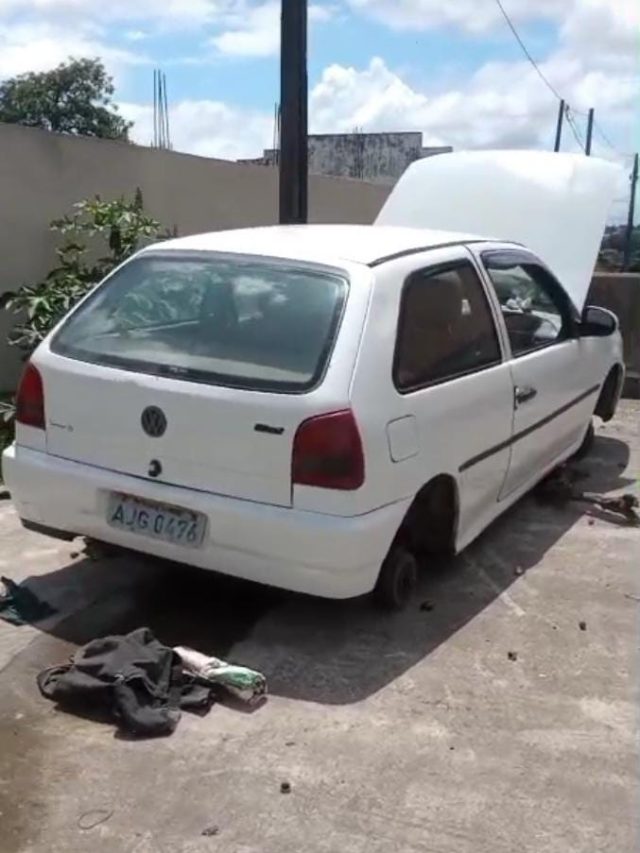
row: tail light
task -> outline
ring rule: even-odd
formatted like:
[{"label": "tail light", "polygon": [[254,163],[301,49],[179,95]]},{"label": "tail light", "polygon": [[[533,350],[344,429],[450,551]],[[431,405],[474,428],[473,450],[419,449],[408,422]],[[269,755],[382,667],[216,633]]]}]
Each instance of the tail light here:
[{"label": "tail light", "polygon": [[312,418],[302,423],[298,429],[294,440],[292,464],[292,480],[294,484],[339,490],[356,490],[363,484],[365,476],[364,458],[361,439],[355,418],[351,411],[341,411]]},{"label": "tail light", "polygon": [[39,370],[32,364],[28,363],[23,373],[17,393],[16,404],[16,421],[23,425],[45,430],[45,405],[42,379]]}]

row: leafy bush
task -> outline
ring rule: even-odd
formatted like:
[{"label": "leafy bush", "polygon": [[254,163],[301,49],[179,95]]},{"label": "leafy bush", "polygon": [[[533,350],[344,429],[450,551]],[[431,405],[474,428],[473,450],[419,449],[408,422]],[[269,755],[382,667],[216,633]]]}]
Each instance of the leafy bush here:
[{"label": "leafy bush", "polygon": [[[9,337],[9,344],[19,347],[27,357],[68,310],[110,271],[136,251],[143,240],[158,238],[161,224],[144,212],[142,195],[139,188],[132,199],[121,198],[114,201],[103,201],[99,196],[75,204],[73,213],[51,223],[51,229],[63,235],[65,239],[56,251],[59,263],[42,282],[32,286],[24,286],[14,292],[7,292],[0,300],[0,306],[17,314],[20,318]],[[97,256],[97,261],[87,260]]]},{"label": "leafy bush", "polygon": [[[8,344],[21,348],[25,360],[54,326],[85,294],[113,269],[136,251],[143,242],[161,238],[161,223],[144,213],[142,192],[138,188],[132,198],[122,197],[113,201],[103,201],[99,196],[76,203],[72,213],[52,222],[51,229],[64,237],[62,243],[56,251],[58,264],[43,281],[0,296],[0,308],[17,314],[18,321],[9,336]],[[12,439],[14,406],[10,401],[0,401],[0,449]]]}]

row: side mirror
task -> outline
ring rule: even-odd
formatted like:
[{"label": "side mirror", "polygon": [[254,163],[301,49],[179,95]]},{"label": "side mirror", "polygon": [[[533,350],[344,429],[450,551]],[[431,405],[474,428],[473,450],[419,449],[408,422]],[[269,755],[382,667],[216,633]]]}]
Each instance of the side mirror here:
[{"label": "side mirror", "polygon": [[614,313],[606,309],[595,306],[585,306],[580,324],[580,337],[606,337],[612,335],[618,328],[618,319]]}]

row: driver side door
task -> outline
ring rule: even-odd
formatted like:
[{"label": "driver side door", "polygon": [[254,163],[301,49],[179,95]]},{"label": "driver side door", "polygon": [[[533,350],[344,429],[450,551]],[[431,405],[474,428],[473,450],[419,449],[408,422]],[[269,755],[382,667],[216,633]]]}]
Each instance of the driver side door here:
[{"label": "driver side door", "polygon": [[514,416],[510,466],[500,494],[500,500],[537,480],[569,449],[581,438],[588,420],[594,409],[598,385],[588,377],[588,365],[583,357],[581,342],[577,335],[574,311],[566,294],[550,272],[530,253],[518,250],[498,250],[481,253],[482,263],[496,291],[511,350],[510,366],[514,389]]}]

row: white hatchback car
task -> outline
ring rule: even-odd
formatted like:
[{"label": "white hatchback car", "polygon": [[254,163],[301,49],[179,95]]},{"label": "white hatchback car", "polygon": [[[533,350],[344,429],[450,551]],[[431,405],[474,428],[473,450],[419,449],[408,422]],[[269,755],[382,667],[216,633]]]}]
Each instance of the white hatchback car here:
[{"label": "white hatchback car", "polygon": [[[17,510],[25,527],[65,538],[82,535],[188,564],[315,595],[344,599],[374,590],[391,608],[405,605],[416,579],[416,556],[425,551],[459,551],[542,477],[588,442],[594,413],[607,420],[614,415],[624,376],[621,340],[615,317],[601,308],[582,309],[616,178],[609,164],[582,157],[524,152],[483,152],[436,157],[413,165],[398,183],[375,225],[271,227],[190,236],[145,248],[115,271],[67,316],[31,357],[18,391],[16,443],[4,453],[3,468]],[[450,231],[431,230],[437,221]]]}]

